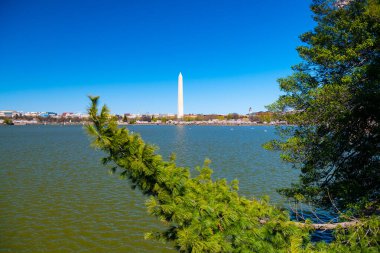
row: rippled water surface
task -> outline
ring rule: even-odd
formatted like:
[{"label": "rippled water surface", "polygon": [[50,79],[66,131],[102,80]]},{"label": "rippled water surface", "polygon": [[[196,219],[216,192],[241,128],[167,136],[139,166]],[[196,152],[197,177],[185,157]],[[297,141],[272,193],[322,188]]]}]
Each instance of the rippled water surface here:
[{"label": "rippled water surface", "polygon": [[[116,176],[110,176],[99,160],[103,155],[89,147],[90,142],[83,128],[78,126],[0,126],[0,252],[174,252],[170,246],[149,240],[144,240],[144,233],[159,229],[162,225],[152,217],[148,217],[144,203],[146,198],[138,192],[131,190],[127,181],[121,180]],[[160,147],[158,152],[168,158],[171,152],[177,153],[177,163],[182,166],[194,167],[202,164],[206,157],[211,159],[215,178],[239,179],[241,194],[258,197],[266,194],[270,196],[273,202],[280,203],[281,199],[275,192],[276,188],[287,186],[297,178],[297,173],[280,161],[278,154],[266,151],[260,146],[265,142],[275,137],[273,127],[257,126],[253,127],[189,126],[131,126],[130,130],[141,133],[143,139]]]}]

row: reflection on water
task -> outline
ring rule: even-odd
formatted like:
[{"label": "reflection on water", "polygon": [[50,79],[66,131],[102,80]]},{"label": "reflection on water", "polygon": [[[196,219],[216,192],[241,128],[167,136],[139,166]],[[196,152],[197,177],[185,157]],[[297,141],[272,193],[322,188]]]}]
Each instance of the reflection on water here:
[{"label": "reflection on water", "polygon": [[187,140],[187,133],[185,132],[189,131],[189,128],[182,125],[178,125],[173,127],[174,129],[175,136],[173,144],[173,149],[174,150],[170,151],[176,153],[176,158],[178,163],[180,164],[184,164],[185,162],[185,157],[178,155],[177,154],[177,153],[181,154],[185,154],[190,147],[189,148],[186,144]]},{"label": "reflection on water", "polygon": [[[144,203],[146,198],[136,191],[131,190],[127,181],[121,180],[116,176],[110,176],[100,163],[101,153],[89,147],[89,141],[83,129],[76,126],[21,126],[17,127],[0,127],[0,152],[1,156],[0,171],[0,252],[174,252],[169,246],[143,238],[144,233],[159,229],[162,225],[152,217],[147,216]],[[240,194],[255,196],[270,195],[273,202],[280,203],[281,199],[274,189],[286,186],[298,175],[290,167],[280,161],[277,154],[263,150],[261,144],[275,137],[273,127],[232,127],[226,127],[200,126],[131,126],[130,129],[141,134],[144,139],[160,148],[158,152],[166,159],[172,152],[176,153],[178,165],[193,168],[198,165],[202,165],[206,157],[211,159],[215,178],[240,179]]]}]

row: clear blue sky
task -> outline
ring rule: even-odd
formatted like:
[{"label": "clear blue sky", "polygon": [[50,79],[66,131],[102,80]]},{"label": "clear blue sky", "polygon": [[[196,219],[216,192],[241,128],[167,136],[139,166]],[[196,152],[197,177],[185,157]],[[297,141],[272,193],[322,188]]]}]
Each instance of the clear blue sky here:
[{"label": "clear blue sky", "polygon": [[291,74],[290,67],[300,61],[295,49],[300,43],[298,36],[314,27],[309,8],[311,0],[294,0],[290,1],[274,0],[166,0],[83,1],[79,0],[0,0],[0,109],[11,109],[25,111],[85,112],[88,103],[87,94],[100,95],[102,100],[116,113],[176,113],[177,97],[177,75],[181,71],[184,78],[185,113],[247,113],[250,106],[254,111],[265,110],[264,106],[274,101],[281,94],[275,79]]}]

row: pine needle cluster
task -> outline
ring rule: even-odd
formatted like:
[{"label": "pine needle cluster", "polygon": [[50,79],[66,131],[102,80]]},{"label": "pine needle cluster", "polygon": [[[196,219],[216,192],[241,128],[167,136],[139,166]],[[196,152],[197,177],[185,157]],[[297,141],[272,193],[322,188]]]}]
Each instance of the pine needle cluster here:
[{"label": "pine needle cluster", "polygon": [[94,137],[93,145],[103,150],[109,155],[102,160],[104,164],[112,163],[111,173],[119,169],[121,177],[129,179],[133,188],[141,190],[144,194],[149,196],[147,203],[148,212],[162,221],[167,229],[146,234],[146,238],[153,238],[163,241],[171,241],[180,252],[271,252],[288,251],[292,245],[301,243],[308,236],[307,229],[302,229],[289,222],[289,216],[287,212],[269,205],[267,200],[249,199],[238,195],[238,183],[236,179],[229,184],[225,179],[211,180],[212,171],[209,166],[210,161],[206,160],[203,166],[197,168],[198,175],[192,178],[189,169],[176,166],[174,156],[168,161],[164,161],[161,156],[155,153],[155,147],[145,143],[137,133],[131,133],[125,128],[119,128],[115,118],[109,115],[109,111],[105,105],[98,115],[98,97],[91,97],[92,104],[89,110],[90,118],[94,124],[87,127],[88,132]]}]

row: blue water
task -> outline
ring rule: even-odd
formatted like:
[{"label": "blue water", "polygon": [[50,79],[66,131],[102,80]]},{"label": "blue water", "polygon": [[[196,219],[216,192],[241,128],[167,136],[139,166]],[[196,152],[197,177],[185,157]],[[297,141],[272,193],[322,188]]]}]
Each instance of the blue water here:
[{"label": "blue water", "polygon": [[140,133],[147,142],[155,144],[159,147],[159,152],[165,157],[169,157],[171,152],[176,153],[178,165],[193,168],[204,163],[205,158],[212,159],[211,167],[214,171],[214,178],[226,178],[229,180],[238,179],[240,183],[240,193],[246,195],[259,197],[263,195],[269,195],[274,202],[278,203],[283,201],[276,192],[277,187],[288,186],[292,180],[297,178],[298,173],[292,169],[289,165],[282,162],[279,158],[278,153],[266,151],[262,148],[262,144],[276,137],[274,127],[266,126],[181,126],[129,126],[130,130]]}]

